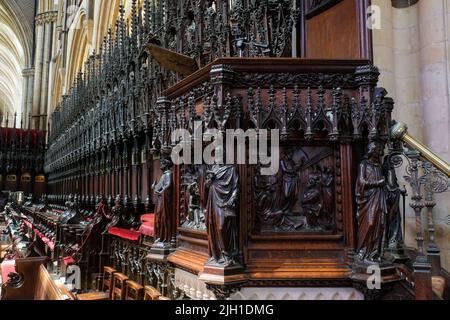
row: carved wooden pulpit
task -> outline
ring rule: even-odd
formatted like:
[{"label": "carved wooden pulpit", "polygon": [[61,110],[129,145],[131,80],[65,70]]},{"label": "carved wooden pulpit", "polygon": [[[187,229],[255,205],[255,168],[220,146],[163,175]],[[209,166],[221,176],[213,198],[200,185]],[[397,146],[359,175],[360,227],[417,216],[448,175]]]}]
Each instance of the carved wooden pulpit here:
[{"label": "carved wooden pulpit", "polygon": [[[213,129],[222,134],[228,129],[253,129],[257,132],[278,130],[280,140],[278,168],[272,175],[261,174],[261,162],[254,164],[234,164],[236,180],[228,169],[205,164],[179,164],[174,167],[175,192],[173,201],[176,213],[173,218],[178,227],[177,248],[168,258],[177,268],[187,270],[207,283],[215,291],[232,290],[242,286],[254,286],[310,283],[320,279],[340,283],[348,281],[351,272],[349,256],[356,250],[357,227],[355,217],[354,187],[358,166],[369,140],[387,141],[389,134],[389,125],[391,121],[392,100],[375,90],[380,72],[365,60],[311,60],[284,58],[263,59],[221,58],[203,68],[164,92],[159,106],[162,129],[156,137],[162,147],[171,149],[177,142],[172,134],[175,128],[187,130],[191,135],[190,139],[196,139],[194,127],[200,121],[202,132]],[[228,216],[236,216],[235,223],[224,219],[219,228],[209,222],[224,210],[228,210]],[[219,259],[213,250],[218,246],[225,252]],[[236,256],[232,254],[233,248],[229,241],[237,243]],[[249,158],[251,141],[247,141],[245,149]],[[218,197],[210,188],[223,188],[215,193],[226,196]],[[229,199],[236,190],[238,197]],[[211,201],[217,206],[211,210]]]}]

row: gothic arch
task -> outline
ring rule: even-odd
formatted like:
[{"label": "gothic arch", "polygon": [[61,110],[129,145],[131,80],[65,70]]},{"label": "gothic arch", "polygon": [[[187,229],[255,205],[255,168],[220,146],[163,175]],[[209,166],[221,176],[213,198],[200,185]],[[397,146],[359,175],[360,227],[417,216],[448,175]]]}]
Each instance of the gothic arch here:
[{"label": "gothic arch", "polygon": [[21,117],[23,98],[23,70],[31,65],[32,50],[31,43],[32,36],[29,24],[25,17],[21,11],[21,7],[14,5],[15,1],[2,1],[0,4],[0,114],[9,114],[18,113],[19,122]]},{"label": "gothic arch", "polygon": [[109,27],[113,28],[118,15],[120,2],[119,0],[100,0],[96,1],[95,8],[95,17],[98,17],[94,22],[94,29],[95,31],[94,35],[95,47],[98,52],[101,48],[104,37],[107,35]]},{"label": "gothic arch", "polygon": [[91,31],[89,27],[89,20],[86,11],[83,7],[75,16],[70,29],[68,53],[67,58],[67,77],[65,80],[65,86],[67,89],[71,87],[75,80],[79,71],[84,71],[84,63],[87,59],[90,53],[90,43],[89,39],[92,39],[91,35]]}]

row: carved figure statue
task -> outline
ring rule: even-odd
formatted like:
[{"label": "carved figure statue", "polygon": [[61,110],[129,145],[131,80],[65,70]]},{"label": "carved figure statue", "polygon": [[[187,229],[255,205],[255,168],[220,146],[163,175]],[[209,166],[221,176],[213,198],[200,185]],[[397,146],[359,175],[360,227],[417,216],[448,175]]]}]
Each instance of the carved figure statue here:
[{"label": "carved figure statue", "polygon": [[334,205],[334,199],[333,186],[334,178],[333,169],[330,167],[326,167],[322,169],[322,174],[321,181],[322,189],[324,217],[323,217],[327,222],[331,222]]},{"label": "carved figure statue", "polygon": [[188,186],[189,198],[189,213],[188,224],[193,227],[197,228],[201,228],[204,223],[205,216],[203,210],[201,206],[200,194],[199,193],[199,188],[196,181]]},{"label": "carved figure statue", "polygon": [[402,221],[400,207],[400,201],[401,197],[406,191],[399,186],[395,170],[395,168],[391,162],[391,156],[386,156],[383,166],[384,174],[386,181],[386,201],[388,210],[386,227],[387,229],[386,233],[388,245],[390,249],[396,249],[403,246],[403,234],[401,224]]},{"label": "carved figure statue", "polygon": [[294,222],[289,219],[283,211],[277,208],[277,199],[276,195],[278,188],[278,178],[275,174],[274,176],[259,176],[255,177],[256,201],[256,211],[261,222],[267,224],[273,225],[276,229],[284,231],[291,231],[296,229],[297,227]]},{"label": "carved figure statue", "polygon": [[63,224],[79,224],[83,219],[82,215],[80,211],[80,207],[77,196],[73,196],[71,195],[66,203],[68,210],[61,215],[60,219],[60,223]]},{"label": "carved figure statue", "polygon": [[319,218],[321,218],[322,213],[324,206],[322,193],[321,182],[321,173],[316,170],[310,174],[307,187],[306,187],[302,203],[303,205],[304,213],[306,217],[307,224],[309,228],[314,229],[319,226]]},{"label": "carved figure statue", "polygon": [[209,249],[211,258],[208,264],[226,267],[231,266],[237,262],[238,254],[238,232],[236,208],[237,200],[239,192],[239,179],[237,171],[235,167],[231,165],[219,165],[215,164],[207,172],[206,186],[209,188],[207,205],[206,210],[206,224],[208,229]]},{"label": "carved figure statue", "polygon": [[294,151],[291,149],[286,152],[285,158],[281,160],[282,178],[282,184],[283,198],[282,203],[281,210],[285,212],[291,212],[295,205],[298,199],[298,173],[300,169],[302,164],[296,164],[294,160]]},{"label": "carved figure statue", "polygon": [[107,225],[102,233],[103,234],[107,234],[109,229],[116,226],[119,223],[124,211],[124,208],[122,204],[121,197],[122,196],[118,195],[117,196],[115,200],[115,204],[113,208],[111,208],[111,213],[109,216],[105,211],[104,214],[105,218],[109,220],[111,221],[107,224]]},{"label": "carved figure statue", "polygon": [[383,151],[380,144],[376,142],[370,142],[368,146],[365,158],[360,165],[356,188],[358,231],[357,254],[360,260],[366,260],[370,262],[380,262],[383,258],[383,236],[386,216],[388,212],[386,204],[385,190],[384,189],[386,183],[383,175],[381,163],[381,154]]},{"label": "carved figure statue", "polygon": [[162,175],[158,183],[155,182],[152,187],[156,196],[155,208],[156,212],[156,226],[155,233],[156,241],[154,242],[170,243],[175,232],[176,225],[175,227],[173,208],[174,208],[173,201],[173,174],[171,169],[173,165],[172,161],[168,158],[161,158],[161,165]]}]

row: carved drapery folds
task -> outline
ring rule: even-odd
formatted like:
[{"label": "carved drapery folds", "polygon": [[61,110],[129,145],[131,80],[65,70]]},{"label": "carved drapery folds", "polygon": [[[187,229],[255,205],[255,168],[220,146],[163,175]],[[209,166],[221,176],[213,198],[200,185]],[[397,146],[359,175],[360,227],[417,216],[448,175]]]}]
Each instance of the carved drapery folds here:
[{"label": "carved drapery folds", "polygon": [[239,253],[238,234],[238,217],[237,208],[239,189],[239,177],[236,168],[232,165],[213,165],[207,172],[207,178],[206,183],[208,191],[208,200],[206,210],[206,224],[208,232],[209,251],[211,258],[207,265],[219,265],[225,267],[232,266],[238,262]]},{"label": "carved drapery folds", "polygon": [[168,245],[170,246],[172,239],[175,235],[176,229],[174,215],[173,201],[174,199],[174,192],[172,168],[173,164],[170,158],[161,158],[161,165],[162,175],[158,183],[154,182],[153,189],[156,198],[155,205],[156,222],[155,227],[155,242]]},{"label": "carved drapery folds", "polygon": [[365,159],[360,163],[356,188],[358,231],[358,236],[357,255],[360,260],[374,261],[381,262],[383,259],[383,237],[386,225],[388,211],[385,190],[386,181],[383,175],[381,160],[381,156],[383,151],[383,147],[380,143],[372,142],[368,146]]}]

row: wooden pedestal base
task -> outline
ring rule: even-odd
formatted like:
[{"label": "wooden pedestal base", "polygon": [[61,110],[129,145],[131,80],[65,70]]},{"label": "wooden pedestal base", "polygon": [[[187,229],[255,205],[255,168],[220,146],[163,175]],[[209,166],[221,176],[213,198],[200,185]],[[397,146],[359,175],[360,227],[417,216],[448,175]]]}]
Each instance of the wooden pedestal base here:
[{"label": "wooden pedestal base", "polygon": [[214,292],[215,295],[218,300],[224,300],[228,299],[231,295],[239,290],[247,281],[248,277],[245,273],[244,268],[240,265],[236,265],[229,267],[224,267],[206,264],[204,267],[203,272],[201,272],[198,279],[206,283],[208,289]]},{"label": "wooden pedestal base", "polygon": [[405,280],[405,277],[402,273],[398,272],[398,266],[391,262],[371,263],[355,261],[352,267],[353,271],[351,277],[354,283],[354,287],[364,294],[365,300],[380,300],[390,289],[394,283]]},{"label": "wooden pedestal base", "polygon": [[167,260],[168,256],[172,253],[173,253],[175,249],[169,244],[168,243],[164,243],[158,242],[160,243],[154,243],[151,248],[149,253],[146,258],[148,259],[155,260]]},{"label": "wooden pedestal base", "polygon": [[416,296],[416,300],[433,300],[432,279],[432,271],[431,273],[432,268],[430,263],[426,259],[426,257],[418,257],[413,265],[414,272],[415,292]]},{"label": "wooden pedestal base", "polygon": [[408,255],[406,255],[405,248],[404,246],[400,246],[397,248],[391,248],[387,249],[386,255],[389,256],[389,260],[396,264],[404,264],[410,259]]},{"label": "wooden pedestal base", "polygon": [[240,265],[236,265],[229,267],[223,267],[211,265],[206,264],[204,267],[203,272],[200,273],[199,280],[203,281],[208,284],[221,285],[226,285],[230,283],[239,283],[247,281],[248,277],[245,273],[244,268]]}]

